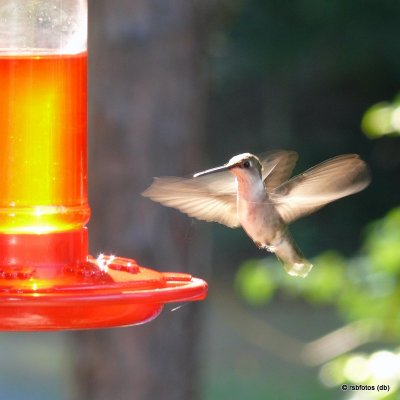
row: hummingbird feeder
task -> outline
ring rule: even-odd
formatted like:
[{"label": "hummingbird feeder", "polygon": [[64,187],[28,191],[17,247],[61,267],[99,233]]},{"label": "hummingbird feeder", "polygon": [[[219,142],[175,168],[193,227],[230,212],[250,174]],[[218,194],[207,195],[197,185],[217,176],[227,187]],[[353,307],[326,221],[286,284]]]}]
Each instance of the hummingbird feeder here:
[{"label": "hummingbird feeder", "polygon": [[100,255],[97,259],[88,254],[88,231],[86,227],[90,214],[87,196],[87,0],[0,0],[0,265],[0,330],[16,331],[100,328],[131,325],[149,321],[160,313],[165,303],[199,300],[206,298],[207,282],[183,273],[163,273],[140,266],[133,260],[115,256]]}]

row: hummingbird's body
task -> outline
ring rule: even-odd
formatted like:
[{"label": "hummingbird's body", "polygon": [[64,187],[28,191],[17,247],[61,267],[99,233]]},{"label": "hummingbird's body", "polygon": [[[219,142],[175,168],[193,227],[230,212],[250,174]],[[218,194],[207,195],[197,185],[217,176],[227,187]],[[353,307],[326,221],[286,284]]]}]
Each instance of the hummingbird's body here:
[{"label": "hummingbird's body", "polygon": [[320,164],[295,177],[289,179],[297,159],[297,153],[290,151],[274,151],[261,158],[249,153],[244,153],[231,158],[226,165],[195,174],[191,179],[171,177],[156,178],[151,186],[142,194],[167,206],[177,208],[190,216],[209,221],[219,222],[230,227],[242,227],[259,248],[265,249],[276,254],[289,274],[305,277],[312,268],[312,264],[304,258],[287,229],[287,224],[300,217],[311,213],[337,199],[358,192],[367,186],[370,180],[367,166],[358,156],[352,154],[335,157]]},{"label": "hummingbird's body", "polygon": [[238,217],[242,227],[246,232],[260,248],[267,247],[267,249],[274,246],[274,242],[281,236],[279,231],[283,223],[268,195],[260,178],[259,180],[251,183],[243,180],[237,182],[238,187],[237,194],[237,203]]},{"label": "hummingbird's body", "polygon": [[[292,275],[306,275],[313,266],[304,258],[293,241],[284,222],[265,192],[263,193],[258,193],[258,199],[254,201],[244,198],[238,193],[238,214],[241,225],[248,235],[259,248],[275,253]],[[263,208],[258,205],[263,203]]]},{"label": "hummingbird's body", "polygon": [[273,206],[266,204],[262,208],[258,206],[259,202],[255,203],[246,199],[245,199],[238,195],[237,208],[238,206],[238,215],[241,225],[248,235],[251,237],[258,247],[273,246],[274,240],[278,233],[276,231],[279,227],[280,223],[279,219],[279,215],[274,216],[276,213]]}]

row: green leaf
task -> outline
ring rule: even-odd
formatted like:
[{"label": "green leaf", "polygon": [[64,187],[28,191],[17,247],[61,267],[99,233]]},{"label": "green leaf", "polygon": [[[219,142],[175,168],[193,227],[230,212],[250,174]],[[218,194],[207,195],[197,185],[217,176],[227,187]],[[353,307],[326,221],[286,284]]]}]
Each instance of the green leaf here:
[{"label": "green leaf", "polygon": [[262,261],[256,260],[249,260],[242,265],[237,273],[235,280],[235,287],[242,297],[249,303],[256,306],[264,304],[270,301],[275,291],[276,285],[269,269],[273,267],[276,268],[276,265],[271,265]]}]

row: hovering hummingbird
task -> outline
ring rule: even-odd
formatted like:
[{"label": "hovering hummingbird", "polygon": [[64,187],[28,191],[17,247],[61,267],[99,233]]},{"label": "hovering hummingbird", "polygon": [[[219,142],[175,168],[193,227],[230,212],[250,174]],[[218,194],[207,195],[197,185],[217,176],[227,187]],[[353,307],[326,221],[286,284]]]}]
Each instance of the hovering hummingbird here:
[{"label": "hovering hummingbird", "polygon": [[332,201],[358,192],[365,188],[370,182],[369,170],[365,162],[356,154],[341,155],[327,160],[294,177],[290,178],[298,156],[294,151],[279,150],[266,153],[261,158],[247,152],[233,157],[225,165],[194,174],[192,178],[167,177],[155,178],[152,185],[141,194],[166,206],[176,208],[190,216],[203,220],[218,222],[232,228],[242,227],[259,248],[275,253],[289,275],[306,277],[313,266],[302,254],[289,233],[287,225],[297,219],[314,212]]}]

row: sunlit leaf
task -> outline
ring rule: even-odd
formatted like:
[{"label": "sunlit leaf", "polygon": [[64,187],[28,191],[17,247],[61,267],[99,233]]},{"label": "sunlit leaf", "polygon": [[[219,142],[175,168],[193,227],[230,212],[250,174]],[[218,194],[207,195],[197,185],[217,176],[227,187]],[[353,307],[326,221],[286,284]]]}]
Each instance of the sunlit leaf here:
[{"label": "sunlit leaf", "polygon": [[400,208],[396,208],[391,211],[382,219],[371,224],[368,229],[368,233],[365,245],[365,248],[371,260],[374,269],[391,273],[400,274]]},{"label": "sunlit leaf", "polygon": [[[357,352],[347,354],[339,357],[327,363],[321,368],[319,376],[322,383],[329,387],[339,386],[343,384],[347,384],[347,391],[351,386],[360,385],[370,386],[371,390],[363,392],[371,394],[371,397],[364,397],[367,399],[386,399],[399,398],[396,394],[400,384],[400,356],[398,351],[384,350],[380,350],[369,354]],[[377,385],[386,385],[390,389],[377,390]]]},{"label": "sunlit leaf", "polygon": [[381,102],[374,105],[366,111],[362,119],[361,126],[364,133],[370,138],[375,139],[388,134],[400,134],[400,101],[398,95],[393,102]]},{"label": "sunlit leaf", "polygon": [[328,251],[316,257],[313,261],[315,267],[309,277],[305,291],[305,297],[310,301],[314,303],[329,303],[334,301],[343,287],[345,276],[344,276],[346,265],[345,261],[336,251]]},{"label": "sunlit leaf", "polygon": [[347,357],[339,357],[329,362],[328,362],[322,366],[319,373],[319,377],[321,381],[324,385],[328,387],[332,387],[337,386],[345,382],[344,367],[347,361]]},{"label": "sunlit leaf", "polygon": [[276,265],[270,266],[266,263],[255,260],[250,260],[243,264],[236,275],[235,284],[237,290],[247,302],[253,305],[259,305],[267,303],[272,297],[275,291],[276,286],[269,268],[272,267],[276,268]]},{"label": "sunlit leaf", "polygon": [[392,123],[392,115],[396,108],[391,104],[386,102],[382,102],[375,105],[368,109],[364,115],[361,126],[364,133],[369,137],[373,139],[378,138],[384,135],[394,132],[395,130]]}]

